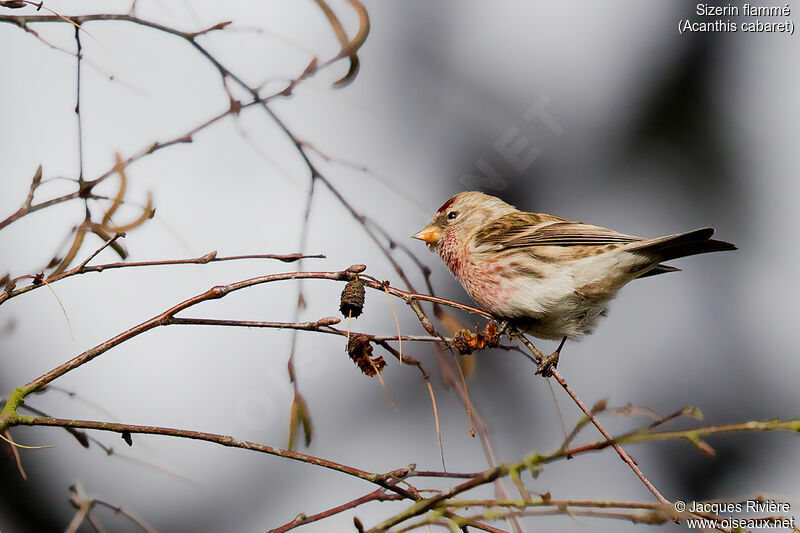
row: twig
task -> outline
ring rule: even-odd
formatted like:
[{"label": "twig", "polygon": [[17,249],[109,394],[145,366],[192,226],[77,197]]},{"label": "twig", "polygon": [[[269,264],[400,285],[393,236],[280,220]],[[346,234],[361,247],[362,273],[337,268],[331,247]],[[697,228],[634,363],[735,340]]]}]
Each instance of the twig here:
[{"label": "twig", "polygon": [[[332,316],[315,321],[303,322],[257,321],[223,319],[178,317],[174,317],[169,323],[179,325],[199,325],[278,329],[292,329],[331,334],[346,337],[349,332],[332,327],[328,324],[337,324],[341,320]],[[362,335],[369,338],[373,342],[381,344],[386,342],[399,340],[397,335],[377,335],[354,331],[350,331],[351,335]],[[399,338],[405,342],[442,342],[440,337],[421,335],[403,335]],[[402,363],[409,364],[404,359]],[[447,342],[452,340],[446,337]],[[408,358],[404,354],[403,359]]]},{"label": "twig", "polygon": [[65,307],[61,299],[56,292],[50,285],[50,284],[46,279],[42,278],[41,281],[43,285],[47,286],[47,287],[55,298],[64,316],[71,338],[74,339],[74,336],[72,328],[70,319]]},{"label": "twig", "polygon": [[[217,252],[213,251],[200,257],[185,259],[130,262],[119,262],[90,266],[83,264],[47,278],[49,284],[71,276],[93,272],[101,272],[114,269],[193,264],[203,264],[217,262],[256,259],[272,259],[284,262],[293,262],[303,258],[325,258],[323,254],[303,255],[296,253],[283,255],[279,254],[259,254],[217,257]],[[42,284],[34,284],[7,292],[0,293],[0,304],[11,298],[38,288]],[[15,284],[21,280],[32,276],[26,275],[11,280]]]},{"label": "twig", "polygon": [[106,248],[113,245],[117,240],[124,237],[126,235],[123,233],[116,233],[112,238],[106,241],[96,250],[85,259],[81,264],[76,267],[76,273],[81,273],[86,271],[85,268],[89,262],[97,256],[101,252]]},{"label": "twig", "polygon": [[151,526],[140,517],[137,516],[132,512],[120,506],[109,503],[103,500],[94,498],[93,501],[96,506],[102,506],[112,510],[114,513],[123,515],[146,533],[158,533],[156,529]]},{"label": "twig", "polygon": [[300,526],[315,522],[335,515],[350,509],[355,508],[363,504],[375,501],[394,501],[403,499],[403,497],[397,494],[386,494],[386,489],[380,488],[363,496],[316,514],[310,515],[301,514],[291,521],[279,527],[269,530],[269,533],[284,533]]},{"label": "twig", "polygon": [[500,477],[507,475],[509,471],[509,466],[502,465],[481,473],[481,474],[436,495],[423,500],[417,501],[404,511],[392,517],[369,529],[367,533],[378,533],[383,532],[396,525],[410,518],[423,514],[456,495],[484,484],[492,482]]},{"label": "twig", "polygon": [[83,185],[84,177],[83,135],[80,104],[81,96],[81,71],[82,49],[80,38],[80,26],[76,25],[74,29],[76,45],[76,105],[74,110],[76,115],[78,146],[78,153],[79,169],[78,182],[79,188]]},{"label": "twig", "polygon": [[[576,393],[569,386],[564,378],[553,368],[552,376],[562,387],[586,416],[598,430],[610,442],[612,438],[592,413],[583,403]],[[615,443],[611,445],[623,461],[632,469],[635,474],[660,503],[667,505],[670,503],[655,487],[643,473],[636,464],[622,447]],[[518,339],[526,346],[537,361],[537,362],[543,358],[543,354],[519,331]]]},{"label": "twig", "polygon": [[[653,516],[652,513],[642,514],[586,510],[540,509],[523,511],[513,511],[514,516],[543,516],[564,514],[573,517],[577,516],[614,519],[640,524],[657,525],[663,524],[666,520],[658,516]],[[486,519],[502,519],[512,516],[512,511],[506,512],[488,511],[490,512],[475,514],[455,522],[457,527],[475,520]],[[393,531],[393,533],[405,533],[429,524],[436,524],[438,519],[426,517],[405,527]]]},{"label": "twig", "polygon": [[10,447],[16,463],[19,473],[23,480],[27,480],[27,476],[22,464],[21,459],[19,452],[17,448],[21,446],[14,442],[11,436],[9,431],[7,429],[3,432],[5,436],[0,436],[0,438],[8,443]]},{"label": "twig", "polygon": [[76,533],[78,529],[85,519],[86,519],[91,508],[91,502],[87,501],[80,504],[76,513],[72,520],[65,530],[65,533]]},{"label": "twig", "polygon": [[126,510],[120,506],[115,505],[100,499],[86,497],[82,492],[78,485],[73,484],[68,488],[72,494],[70,502],[77,510],[86,509],[85,519],[90,521],[97,531],[101,531],[98,527],[100,522],[92,522],[93,518],[90,512],[98,506],[107,508],[111,510],[116,514],[120,514],[126,517],[140,529],[146,533],[156,533],[158,532],[142,519],[136,516],[131,512]]},{"label": "twig", "polygon": [[240,440],[230,436],[204,432],[155,426],[145,426],[119,423],[17,415],[13,421],[13,425],[35,426],[44,426],[80,429],[90,429],[120,433],[160,435],[212,442],[223,446],[238,448],[280,457],[318,466],[343,473],[381,486],[406,497],[410,497],[409,493],[404,489],[392,485],[385,480],[388,476],[381,474],[376,474],[321,458],[297,452],[277,448],[249,441]]}]

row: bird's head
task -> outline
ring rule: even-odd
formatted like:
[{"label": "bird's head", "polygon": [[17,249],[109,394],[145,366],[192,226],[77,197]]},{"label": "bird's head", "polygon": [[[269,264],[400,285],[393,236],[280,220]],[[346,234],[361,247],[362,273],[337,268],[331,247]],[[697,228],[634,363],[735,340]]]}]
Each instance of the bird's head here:
[{"label": "bird's head", "polygon": [[465,242],[473,232],[488,222],[496,218],[517,211],[514,207],[493,196],[488,195],[475,191],[466,191],[453,196],[442,205],[436,212],[429,225],[414,235],[413,238],[424,241],[432,251],[436,249],[440,242],[449,237],[459,244]]}]

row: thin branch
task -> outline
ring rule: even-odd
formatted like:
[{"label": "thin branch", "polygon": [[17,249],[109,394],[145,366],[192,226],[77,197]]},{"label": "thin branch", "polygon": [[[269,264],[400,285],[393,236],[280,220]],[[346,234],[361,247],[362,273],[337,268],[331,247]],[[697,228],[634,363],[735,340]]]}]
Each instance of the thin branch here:
[{"label": "thin branch", "polygon": [[27,475],[23,467],[20,455],[17,447],[21,446],[14,442],[9,431],[7,429],[3,432],[6,437],[0,437],[9,444],[12,453],[15,459],[16,465],[19,472],[23,480],[27,480]]},{"label": "thin branch", "polygon": [[677,515],[673,505],[664,505],[659,503],[598,500],[560,500],[547,498],[540,499],[518,500],[461,499],[448,501],[448,507],[466,508],[475,507],[513,507],[522,509],[529,507],[566,507],[628,509],[660,510],[670,515]]},{"label": "thin branch", "polygon": [[76,533],[78,529],[83,522],[87,517],[89,512],[91,509],[91,502],[87,501],[80,504],[76,513],[72,520],[65,530],[65,533]]},{"label": "thin branch", "polygon": [[397,494],[386,494],[386,489],[380,488],[366,495],[313,515],[309,515],[301,514],[291,521],[283,525],[268,531],[268,533],[284,533],[300,526],[315,522],[335,515],[345,511],[373,501],[396,501],[404,498]]},{"label": "thin branch", "polygon": [[481,475],[481,472],[465,473],[450,472],[430,471],[426,471],[414,470],[408,477],[423,477],[444,478],[469,479]]},{"label": "thin branch", "polygon": [[416,502],[404,511],[380,523],[367,531],[367,533],[378,533],[386,531],[390,528],[410,518],[423,514],[456,495],[487,483],[489,483],[509,473],[509,467],[506,465],[502,465],[483,472],[479,475],[449,489],[429,498],[422,500]]},{"label": "thin branch", "polygon": [[[569,386],[564,378],[553,368],[552,376],[562,387],[586,416],[598,430],[607,440],[611,441],[612,437],[597,420],[593,413],[587,408],[579,397]],[[670,503],[655,487],[643,473],[633,459],[617,443],[611,445],[623,461],[624,461],[647,488],[656,498],[661,503],[666,505]],[[523,344],[528,348],[537,362],[543,358],[543,354],[521,333],[517,336]]]},{"label": "thin branch", "polygon": [[[317,332],[347,337],[348,332],[330,326],[340,322],[340,318],[330,317],[323,318],[316,321],[302,322],[256,321],[203,318],[176,317],[170,320],[170,324],[181,325],[196,325],[219,326],[254,328],[281,329],[288,329]],[[362,335],[369,338],[372,342],[381,343],[399,340],[397,335],[377,335],[359,332],[351,330],[350,335]],[[411,342],[443,342],[439,337],[420,335],[401,335],[400,340]]]},{"label": "thin branch", "polygon": [[[170,260],[162,260],[131,262],[119,262],[90,266],[83,264],[47,278],[48,283],[53,283],[72,276],[93,272],[101,272],[114,269],[176,265],[203,264],[218,262],[257,259],[272,259],[287,263],[293,262],[305,258],[326,258],[323,254],[303,255],[298,253],[288,254],[257,254],[217,257],[217,252],[213,251],[202,256],[194,258]],[[34,284],[7,292],[0,293],[0,304],[9,299],[40,287],[43,284],[34,282]],[[11,282],[14,284],[23,279],[31,277],[30,275],[17,277]],[[108,242],[103,247],[112,244]],[[84,263],[90,261],[91,257]]]},{"label": "thin branch", "polygon": [[[662,524],[668,520],[649,512],[644,514],[586,510],[557,509],[539,509],[523,511],[511,511],[507,512],[489,511],[472,515],[455,521],[456,528],[480,519],[499,520],[514,516],[538,516],[565,515],[575,517],[579,516],[586,517],[614,519],[631,522],[635,524],[658,525]],[[427,517],[404,527],[393,531],[393,533],[405,533],[416,529],[420,529],[424,526],[436,524],[438,519],[433,517]]]},{"label": "thin branch", "polygon": [[776,420],[751,421],[735,424],[712,426],[687,430],[683,430],[643,433],[632,434],[619,437],[616,441],[625,443],[646,442],[681,439],[692,441],[700,437],[733,432],[789,431],[800,432],[800,419],[783,420]]},{"label": "thin branch", "polygon": [[140,517],[139,517],[132,512],[120,506],[112,504],[102,500],[94,498],[93,501],[95,505],[105,507],[113,511],[114,513],[123,515],[127,518],[143,531],[146,533],[157,533],[157,530],[151,526]]},{"label": "thin branch", "polygon": [[77,128],[78,148],[79,173],[78,178],[79,187],[83,184],[84,176],[83,134],[80,103],[81,101],[81,71],[82,49],[80,37],[80,26],[75,25],[76,56],[76,103],[74,111],[76,115]]},{"label": "thin branch", "polygon": [[301,453],[295,452],[219,434],[155,426],[145,426],[119,423],[32,416],[18,415],[11,423],[15,426],[43,426],[80,429],[89,429],[127,434],[144,434],[168,436],[210,442],[229,447],[238,448],[280,457],[318,466],[343,473],[381,486],[405,497],[410,497],[409,493],[404,489],[397,487],[386,481],[393,476],[385,474],[376,474],[321,458]]},{"label": "thin branch", "polygon": [[126,235],[123,233],[116,233],[112,238],[104,242],[104,244],[87,257],[81,264],[76,267],[76,273],[80,273],[85,272],[86,267],[90,261],[106,248],[113,245],[117,240],[124,237]]}]

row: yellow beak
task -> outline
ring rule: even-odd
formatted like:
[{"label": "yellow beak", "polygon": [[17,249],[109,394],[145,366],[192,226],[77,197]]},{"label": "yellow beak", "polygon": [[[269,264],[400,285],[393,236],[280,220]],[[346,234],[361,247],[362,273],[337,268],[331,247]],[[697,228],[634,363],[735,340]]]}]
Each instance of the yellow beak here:
[{"label": "yellow beak", "polygon": [[437,227],[438,226],[429,225],[411,237],[423,241],[430,245],[436,244],[440,241],[442,234],[441,228]]}]

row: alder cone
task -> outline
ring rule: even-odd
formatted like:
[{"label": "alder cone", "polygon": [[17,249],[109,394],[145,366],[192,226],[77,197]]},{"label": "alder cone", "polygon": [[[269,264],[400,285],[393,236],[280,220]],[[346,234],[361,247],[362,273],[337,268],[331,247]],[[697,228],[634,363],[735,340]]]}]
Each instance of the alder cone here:
[{"label": "alder cone", "polygon": [[362,314],[365,300],[365,290],[364,283],[358,279],[353,279],[347,283],[341,294],[340,303],[340,310],[344,317],[349,317],[356,318]]},{"label": "alder cone", "polygon": [[371,344],[370,339],[367,335],[357,334],[350,337],[347,348],[348,353],[352,359],[360,369],[362,373],[370,377],[374,376],[386,366],[385,360],[380,356],[372,358],[373,348]]}]

